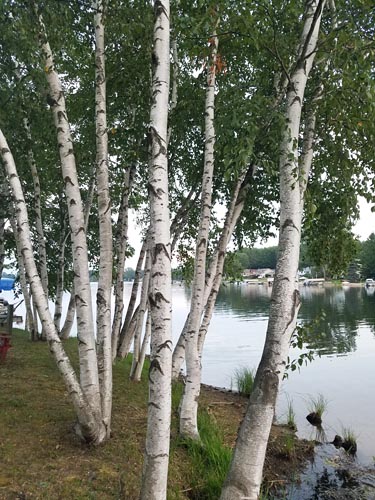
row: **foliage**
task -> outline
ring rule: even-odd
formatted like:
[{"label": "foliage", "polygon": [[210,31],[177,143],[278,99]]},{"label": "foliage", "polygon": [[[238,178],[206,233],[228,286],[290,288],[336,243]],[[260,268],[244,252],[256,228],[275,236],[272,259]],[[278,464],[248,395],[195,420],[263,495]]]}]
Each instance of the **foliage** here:
[{"label": "foliage", "polygon": [[276,245],[271,247],[259,248],[244,248],[236,253],[238,259],[244,270],[245,269],[251,269],[268,268],[275,269],[276,265],[277,253],[277,249]]},{"label": "foliage", "polygon": [[362,267],[362,274],[365,279],[370,278],[375,278],[375,235],[373,232],[365,242],[361,243],[361,246],[359,256]]},{"label": "foliage", "polygon": [[234,384],[236,388],[240,395],[246,396],[250,396],[253,388],[255,377],[255,370],[244,367],[242,367],[235,370],[234,375]]}]

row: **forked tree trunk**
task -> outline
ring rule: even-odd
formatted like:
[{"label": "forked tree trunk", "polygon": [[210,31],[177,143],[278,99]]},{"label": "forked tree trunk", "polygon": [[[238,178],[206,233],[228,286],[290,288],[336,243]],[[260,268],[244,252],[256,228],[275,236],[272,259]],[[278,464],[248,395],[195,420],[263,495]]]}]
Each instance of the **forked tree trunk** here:
[{"label": "forked tree trunk", "polygon": [[105,45],[104,38],[104,30],[105,2],[101,0],[94,0],[95,51],[95,103],[96,125],[96,171],[98,204],[100,251],[99,276],[97,294],[97,331],[96,342],[97,346],[98,368],[101,401],[102,419],[106,428],[107,438],[111,437],[110,432],[112,401],[112,364],[111,341],[111,297],[112,275],[112,236],[111,203],[109,192],[108,154],[108,145],[106,111]]},{"label": "forked tree trunk", "polygon": [[122,359],[128,354],[133,336],[132,322],[134,327],[133,319],[136,313],[134,310],[138,292],[141,281],[141,275],[144,259],[148,246],[148,233],[142,245],[142,246],[137,263],[135,273],[131,294],[123,326],[122,327],[118,343],[117,352],[117,357]]},{"label": "forked tree trunk", "polygon": [[25,200],[13,157],[2,131],[0,129],[0,154],[3,161],[12,193],[17,217],[17,232],[25,267],[32,291],[33,299],[36,304],[43,327],[46,333],[49,346],[66,385],[68,393],[72,400],[79,424],[79,429],[85,439],[94,444],[98,444],[103,440],[104,426],[97,418],[97,411],[88,404],[88,399],[77,380],[76,376],[57,334],[36,266],[34,258],[27,212]]},{"label": "forked tree trunk", "polygon": [[124,185],[117,225],[116,252],[116,265],[117,269],[114,294],[115,296],[115,307],[114,316],[112,324],[112,360],[116,357],[118,346],[124,307],[124,269],[127,245],[128,231],[129,205],[129,200],[134,174],[134,170],[130,167],[125,171],[124,178]]},{"label": "forked tree trunk", "polygon": [[[74,282],[71,289],[71,294],[66,315],[64,323],[60,333],[60,337],[63,341],[69,338],[74,322],[76,309],[75,300]],[[85,232],[87,232],[91,208],[93,201],[94,194],[95,188],[95,178],[94,171],[91,179],[87,196],[85,203],[84,210],[84,222]]]},{"label": "forked tree trunk", "polygon": [[135,382],[139,382],[141,379],[142,372],[145,360],[146,351],[147,347],[151,334],[151,317],[148,312],[145,330],[145,334],[142,343],[142,345],[139,357],[135,367],[133,379]]},{"label": "forked tree trunk", "polygon": [[97,423],[98,440],[104,440],[106,436],[106,431],[102,421],[101,406],[101,398],[100,394],[92,308],[88,261],[88,256],[84,215],[71,134],[67,114],[64,95],[59,77],[55,70],[53,56],[48,40],[44,24],[41,15],[37,12],[40,33],[39,37],[45,72],[49,90],[49,101],[53,113],[57,135],[58,146],[67,201],[72,242],[74,278],[74,288],[77,317],[77,330],[80,370],[80,384],[88,405],[95,416]]},{"label": "forked tree trunk", "polygon": [[149,300],[152,323],[149,380],[149,399],[145,458],[142,479],[141,500],[165,500],[167,495],[167,485],[170,435],[171,401],[171,364],[172,346],[171,323],[171,282],[170,227],[168,181],[167,132],[169,84],[169,0],[155,0],[154,5],[155,18],[152,57],[153,65],[152,98],[149,135],[151,143],[151,154],[149,174],[150,219],[151,235],[151,280]]},{"label": "forked tree trunk", "polygon": [[194,271],[194,276],[192,284],[191,304],[187,328],[185,349],[186,355],[186,381],[180,409],[180,434],[184,437],[199,439],[199,434],[197,424],[197,416],[198,400],[200,392],[200,359],[198,353],[198,335],[204,304],[207,245],[208,241],[211,212],[214,163],[214,146],[215,140],[214,117],[216,62],[218,42],[215,28],[211,41],[211,54],[207,74],[207,85],[205,107],[205,141],[204,166],[202,182],[201,205],[200,223],[197,238]]},{"label": "forked tree trunk", "polygon": [[134,379],[135,371],[140,359],[141,351],[141,338],[143,329],[144,319],[148,306],[148,298],[150,281],[151,261],[150,257],[150,253],[148,252],[146,259],[145,269],[144,274],[140,302],[138,311],[137,318],[136,326],[134,334],[134,343],[133,360],[130,374],[130,378]]},{"label": "forked tree trunk", "polygon": [[63,225],[59,243],[58,265],[57,267],[55,307],[54,312],[54,323],[57,331],[60,335],[61,322],[62,312],[62,307],[64,288],[65,257],[65,250],[67,238],[69,237],[69,234],[66,234],[66,228],[64,222]]},{"label": "forked tree trunk", "polygon": [[256,500],[260,490],[265,454],[274,414],[279,385],[285,370],[291,335],[295,329],[300,302],[299,293],[296,287],[296,276],[298,267],[303,199],[298,158],[298,143],[302,105],[307,80],[314,60],[324,0],[312,0],[307,2],[303,29],[297,63],[293,72],[290,76],[290,82],[287,94],[286,127],[281,147],[280,168],[280,217],[279,250],[271,299],[268,328],[262,358],[256,374],[253,390],[245,417],[240,428],[230,470],[221,495],[221,500],[239,500],[245,498]]}]

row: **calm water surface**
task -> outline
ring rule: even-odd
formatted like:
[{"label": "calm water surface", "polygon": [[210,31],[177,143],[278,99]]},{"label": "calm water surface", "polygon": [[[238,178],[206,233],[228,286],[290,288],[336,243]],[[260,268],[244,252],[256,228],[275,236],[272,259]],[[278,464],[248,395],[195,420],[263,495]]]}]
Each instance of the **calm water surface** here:
[{"label": "calm water surface", "polygon": [[[311,345],[320,355],[313,362],[290,374],[288,379],[283,382],[277,410],[279,422],[285,419],[287,400],[292,400],[296,415],[298,432],[301,437],[314,438],[315,429],[304,419],[308,413],[309,398],[321,394],[329,401],[323,424],[327,440],[332,441],[335,434],[342,434],[342,427],[351,427],[358,434],[358,460],[366,465],[372,463],[375,452],[375,297],[373,291],[360,288],[321,287],[301,287],[302,304],[299,317],[301,322],[309,322],[325,313],[325,319],[319,326],[319,331],[325,334],[323,339],[311,341]],[[271,291],[266,285],[240,285],[222,286],[203,353],[203,383],[230,388],[234,371],[241,366],[256,368],[260,360],[267,324],[267,318]],[[176,341],[184,323],[189,306],[190,292],[184,285],[173,284],[173,333]],[[129,297],[131,284],[125,283],[125,301]],[[290,355],[291,359],[296,359],[301,351],[293,350]],[[64,298],[64,311],[67,306],[69,298],[68,293]],[[3,292],[4,296],[13,301],[11,292]],[[92,284],[92,291],[96,292],[96,284]],[[16,312],[24,314],[21,306]],[[307,352],[307,347],[301,352]]]}]

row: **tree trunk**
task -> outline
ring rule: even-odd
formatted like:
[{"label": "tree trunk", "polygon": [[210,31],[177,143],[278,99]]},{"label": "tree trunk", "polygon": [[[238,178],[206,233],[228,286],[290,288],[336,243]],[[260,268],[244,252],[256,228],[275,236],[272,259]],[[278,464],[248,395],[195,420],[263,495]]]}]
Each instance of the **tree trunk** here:
[{"label": "tree trunk", "polygon": [[26,205],[14,160],[2,131],[0,129],[0,152],[11,188],[17,216],[17,232],[28,278],[32,291],[33,299],[37,306],[42,325],[45,330],[50,349],[61,373],[74,406],[78,419],[79,429],[86,441],[96,444],[100,443],[103,439],[105,431],[103,424],[97,418],[97,412],[88,404],[88,400],[76,378],[74,371],[58,337],[38,273],[34,258]]},{"label": "tree trunk", "polygon": [[67,114],[64,95],[59,77],[55,70],[53,56],[41,15],[38,15],[41,51],[43,58],[45,73],[49,89],[49,101],[54,118],[61,164],[69,215],[73,254],[74,288],[77,317],[77,329],[80,369],[80,383],[87,402],[95,416],[99,426],[99,432],[104,434],[100,436],[100,440],[105,438],[105,429],[101,419],[101,399],[100,394],[93,319],[86,236],[84,215],[71,134]]},{"label": "tree trunk", "polygon": [[61,322],[62,312],[62,305],[64,289],[64,282],[65,260],[65,248],[67,239],[70,235],[66,233],[66,229],[64,221],[63,226],[60,238],[59,245],[59,250],[56,283],[56,295],[55,299],[54,322],[57,331],[60,335]]},{"label": "tree trunk", "polygon": [[122,358],[122,359],[128,354],[133,335],[133,331],[131,329],[132,319],[136,313],[135,314],[134,309],[141,280],[141,275],[144,258],[148,247],[148,236],[147,234],[143,244],[139,256],[136,267],[135,275],[130,298],[128,307],[124,323],[122,327],[118,344],[117,353],[117,357]]},{"label": "tree trunk", "polygon": [[143,340],[141,350],[140,352],[139,359],[135,367],[133,380],[138,383],[141,379],[142,372],[144,364],[147,346],[151,335],[151,317],[149,313],[148,312],[145,330],[145,334]]},{"label": "tree trunk", "polygon": [[98,370],[101,400],[102,419],[106,429],[107,438],[110,438],[110,431],[112,404],[112,364],[111,341],[111,298],[112,276],[112,235],[111,202],[109,193],[108,152],[107,122],[106,115],[106,91],[104,25],[105,8],[103,0],[94,0],[94,6],[95,48],[95,103],[96,125],[96,167],[100,248],[99,276],[97,294],[97,334],[96,339],[98,363]]},{"label": "tree trunk", "polygon": [[150,281],[151,261],[150,257],[150,253],[148,252],[146,259],[145,269],[144,274],[140,302],[138,311],[137,318],[136,326],[134,334],[134,345],[133,360],[130,374],[130,378],[134,379],[135,370],[139,362],[141,351],[141,339],[145,315],[147,311],[148,305],[148,298]]},{"label": "tree trunk", "polygon": [[154,5],[155,17],[152,60],[153,66],[152,99],[149,135],[151,143],[151,158],[149,172],[150,220],[151,232],[151,282],[149,299],[152,322],[150,366],[149,373],[149,399],[145,458],[142,479],[141,500],[165,500],[167,495],[167,486],[170,434],[171,402],[171,356],[172,352],[171,317],[171,275],[169,202],[168,182],[167,133],[169,82],[169,0],[155,0]]},{"label": "tree trunk", "polygon": [[204,305],[205,279],[207,247],[211,214],[213,173],[214,167],[214,147],[215,139],[214,116],[216,64],[218,41],[216,34],[217,21],[211,40],[211,56],[208,67],[207,76],[207,84],[205,108],[205,141],[204,168],[202,181],[201,208],[200,222],[197,239],[193,282],[192,287],[191,304],[186,334],[185,352],[186,356],[186,382],[183,395],[180,414],[180,432],[182,436],[194,439],[200,439],[197,424],[197,416],[198,400],[200,392],[200,359],[198,353],[198,332]]},{"label": "tree trunk", "polygon": [[29,332],[31,341],[38,341],[38,332],[37,325],[35,324],[37,320],[37,316],[33,314],[30,295],[28,287],[23,256],[20,243],[18,236],[17,229],[17,223],[13,208],[12,208],[12,213],[9,219],[11,224],[12,229],[16,245],[16,252],[21,290],[24,298],[25,304],[26,316],[25,321],[25,325]]},{"label": "tree trunk", "polygon": [[112,360],[116,357],[122,321],[124,305],[124,271],[128,233],[128,223],[129,201],[130,193],[134,175],[134,169],[130,168],[126,169],[124,177],[124,185],[121,203],[119,211],[117,226],[116,251],[116,265],[117,269],[114,296],[115,294],[115,308],[112,326]]},{"label": "tree trunk", "polygon": [[298,268],[302,210],[303,202],[301,198],[300,181],[300,173],[298,161],[298,140],[300,129],[301,110],[306,84],[314,59],[324,1],[313,0],[306,3],[306,12],[297,63],[291,76],[287,94],[286,127],[281,147],[280,168],[280,218],[279,251],[271,299],[268,328],[262,358],[256,374],[253,391],[250,397],[248,408],[240,429],[229,473],[222,491],[221,500],[233,500],[246,498],[256,500],[260,490],[265,454],[274,413],[279,385],[284,373],[291,335],[295,329],[300,302],[299,293],[296,287],[296,276]]}]

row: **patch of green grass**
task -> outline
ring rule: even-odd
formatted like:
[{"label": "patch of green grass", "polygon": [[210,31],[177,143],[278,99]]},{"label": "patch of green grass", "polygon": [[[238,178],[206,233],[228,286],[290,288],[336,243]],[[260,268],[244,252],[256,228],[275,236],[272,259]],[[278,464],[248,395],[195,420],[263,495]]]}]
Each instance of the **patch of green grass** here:
[{"label": "patch of green grass", "polygon": [[255,370],[244,367],[242,367],[234,371],[234,384],[237,390],[241,395],[246,396],[250,396],[253,389],[254,382],[255,376]]},{"label": "patch of green grass", "polygon": [[343,443],[344,441],[343,448],[350,453],[355,453],[357,449],[357,441],[358,437],[354,430],[352,428],[348,427],[343,427],[342,431],[343,437]]},{"label": "patch of green grass", "polygon": [[321,418],[323,414],[326,410],[328,405],[328,401],[322,394],[318,394],[316,398],[312,397],[310,399],[308,405],[308,409],[310,413],[314,413]]},{"label": "patch of green grass", "polygon": [[228,471],[232,454],[232,450],[223,444],[223,436],[216,423],[212,417],[206,412],[200,412],[198,416],[198,426],[201,438],[200,442],[192,440],[184,440],[183,443],[186,448],[192,464],[191,491],[188,498],[199,500],[215,500],[219,498],[223,483]]}]

